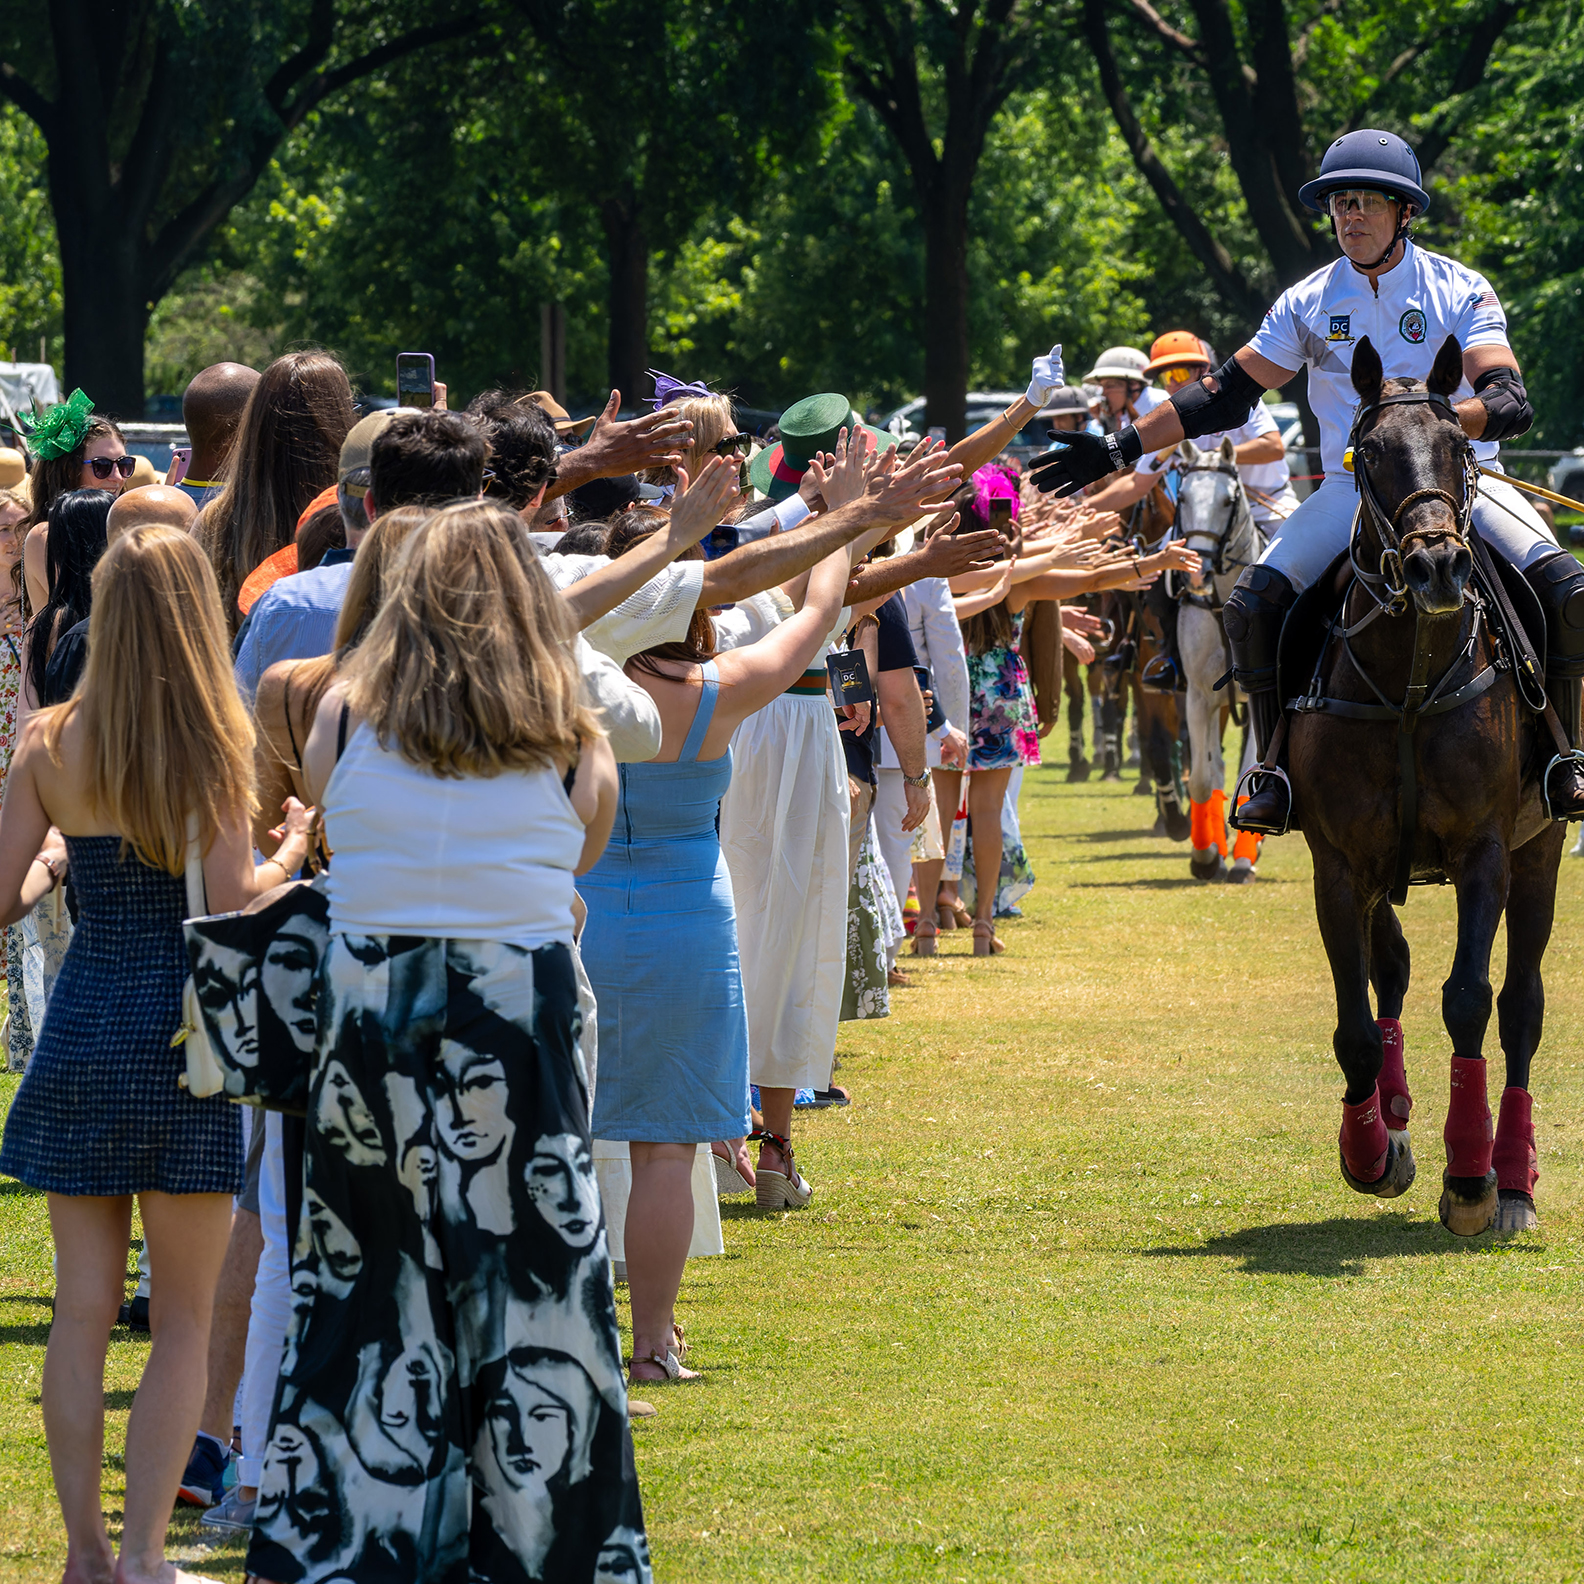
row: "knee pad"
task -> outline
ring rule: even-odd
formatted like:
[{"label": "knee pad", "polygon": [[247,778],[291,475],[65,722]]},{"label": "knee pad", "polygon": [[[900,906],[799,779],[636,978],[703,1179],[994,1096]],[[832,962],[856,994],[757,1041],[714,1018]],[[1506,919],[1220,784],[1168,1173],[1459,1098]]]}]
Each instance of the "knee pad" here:
[{"label": "knee pad", "polygon": [[1270,567],[1258,565],[1246,569],[1223,608],[1224,628],[1232,650],[1235,680],[1250,693],[1274,687],[1276,680],[1278,644],[1286,613],[1297,600],[1297,592],[1283,574]]},{"label": "knee pad", "polygon": [[1559,548],[1548,552],[1525,569],[1525,575],[1544,609],[1547,632],[1547,669],[1550,674],[1571,678],[1584,677],[1584,568],[1569,552]]}]

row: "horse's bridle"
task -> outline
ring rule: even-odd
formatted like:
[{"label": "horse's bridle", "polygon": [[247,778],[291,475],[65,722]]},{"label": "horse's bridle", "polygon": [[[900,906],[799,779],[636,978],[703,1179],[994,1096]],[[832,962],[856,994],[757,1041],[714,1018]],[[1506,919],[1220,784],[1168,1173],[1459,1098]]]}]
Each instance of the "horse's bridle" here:
[{"label": "horse's bridle", "polygon": [[[1407,608],[1409,594],[1401,567],[1405,543],[1417,538],[1447,537],[1459,548],[1467,549],[1478,483],[1478,467],[1473,448],[1448,397],[1424,390],[1383,395],[1360,407],[1347,440],[1355,486],[1381,540],[1380,573],[1371,573],[1359,565],[1353,543],[1349,553],[1355,573],[1388,614],[1399,614]],[[1389,513],[1377,494],[1357,449],[1365,422],[1387,406],[1420,404],[1435,409],[1458,429],[1463,467],[1462,500],[1438,486],[1412,491]],[[1402,516],[1413,504],[1432,499],[1445,502],[1454,517],[1454,529],[1414,530],[1403,536],[1400,527]],[[1385,599],[1376,589],[1385,588]]]},{"label": "horse's bridle", "polygon": [[[1231,478],[1234,488],[1226,521],[1218,534],[1207,528],[1194,530],[1194,534],[1214,539],[1215,549],[1211,571],[1216,575],[1222,575],[1230,569],[1224,561],[1224,550],[1232,530],[1238,519],[1240,508],[1247,508],[1247,494],[1236,465],[1217,461],[1176,466],[1179,479],[1195,473],[1215,473]],[[1181,536],[1185,545],[1189,536],[1184,532]],[[1248,563],[1233,563],[1234,567]]]}]

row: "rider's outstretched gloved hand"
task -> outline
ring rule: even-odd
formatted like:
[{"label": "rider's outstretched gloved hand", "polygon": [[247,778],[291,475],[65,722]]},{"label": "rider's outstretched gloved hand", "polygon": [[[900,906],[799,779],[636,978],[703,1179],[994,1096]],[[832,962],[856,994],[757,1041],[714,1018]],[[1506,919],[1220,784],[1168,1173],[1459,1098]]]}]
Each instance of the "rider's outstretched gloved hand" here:
[{"label": "rider's outstretched gloved hand", "polygon": [[1142,445],[1133,426],[1129,425],[1115,435],[1098,437],[1082,432],[1050,431],[1050,436],[1061,448],[1031,461],[1029,470],[1036,486],[1043,492],[1065,497],[1137,460],[1142,453]]}]

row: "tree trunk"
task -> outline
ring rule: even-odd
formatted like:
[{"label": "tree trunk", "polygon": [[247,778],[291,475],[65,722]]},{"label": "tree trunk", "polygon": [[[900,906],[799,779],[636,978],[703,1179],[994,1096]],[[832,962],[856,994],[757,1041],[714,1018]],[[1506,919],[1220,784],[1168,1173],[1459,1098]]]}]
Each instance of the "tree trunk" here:
[{"label": "tree trunk", "polygon": [[924,323],[926,423],[930,427],[943,427],[948,445],[966,435],[966,402],[969,374],[967,235],[968,188],[950,191],[946,182],[937,179],[923,217],[926,247],[926,278]]},{"label": "tree trunk", "polygon": [[80,387],[94,402],[96,413],[127,421],[140,421],[145,417],[144,342],[150,313],[144,288],[139,226],[120,222],[114,205],[95,213],[68,197],[54,204],[62,274],[63,322],[65,345],[64,392]]},{"label": "tree trunk", "polygon": [[606,235],[609,276],[608,301],[608,368],[611,387],[621,392],[623,407],[635,407],[648,394],[647,297],[648,245],[636,197],[630,190],[619,197],[606,200],[600,207]]}]

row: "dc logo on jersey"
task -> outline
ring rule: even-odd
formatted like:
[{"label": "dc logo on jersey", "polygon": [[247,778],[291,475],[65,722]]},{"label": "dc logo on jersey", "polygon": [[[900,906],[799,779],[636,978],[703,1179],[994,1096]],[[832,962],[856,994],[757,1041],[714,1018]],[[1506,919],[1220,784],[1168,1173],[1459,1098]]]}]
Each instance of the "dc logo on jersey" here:
[{"label": "dc logo on jersey", "polygon": [[1353,339],[1350,332],[1350,313],[1330,314],[1329,321],[1330,326],[1327,340],[1333,342],[1349,342]]},{"label": "dc logo on jersey", "polygon": [[1403,338],[1410,343],[1419,344],[1425,340],[1427,332],[1427,325],[1424,313],[1420,309],[1412,308],[1404,312],[1399,321],[1399,331]]}]

